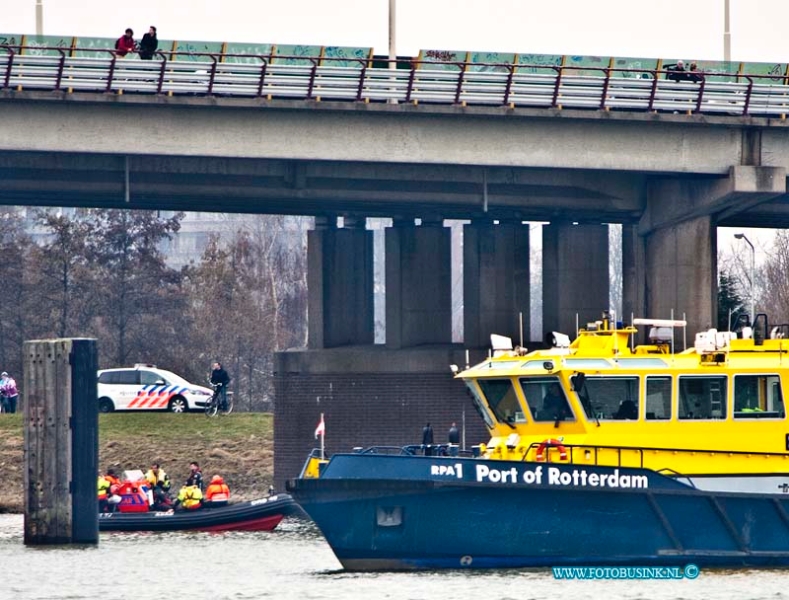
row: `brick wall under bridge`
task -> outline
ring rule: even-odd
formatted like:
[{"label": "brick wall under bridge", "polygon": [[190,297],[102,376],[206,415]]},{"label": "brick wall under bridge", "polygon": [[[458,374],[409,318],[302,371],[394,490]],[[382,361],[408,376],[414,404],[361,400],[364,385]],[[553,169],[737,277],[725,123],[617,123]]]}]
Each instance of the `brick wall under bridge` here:
[{"label": "brick wall under bridge", "polygon": [[[277,355],[275,381],[274,462],[274,486],[283,491],[285,481],[298,475],[308,454],[320,442],[313,437],[322,412],[326,423],[326,453],[346,452],[357,446],[387,445],[398,446],[421,443],[422,429],[427,422],[432,423],[435,443],[446,443],[448,428],[454,420],[461,429],[465,412],[466,447],[487,441],[489,437],[462,380],[454,380],[449,365],[456,364],[462,368],[465,363],[465,351],[454,346],[443,349],[415,349],[394,351],[375,347],[287,352]],[[471,362],[478,362],[483,354],[476,353]]]}]

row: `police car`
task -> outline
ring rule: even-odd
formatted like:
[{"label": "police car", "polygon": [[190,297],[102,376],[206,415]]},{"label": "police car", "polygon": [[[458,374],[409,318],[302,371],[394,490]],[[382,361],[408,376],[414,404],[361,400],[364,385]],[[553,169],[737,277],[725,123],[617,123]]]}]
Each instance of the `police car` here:
[{"label": "police car", "polygon": [[155,365],[138,364],[130,368],[117,368],[98,371],[98,406],[100,412],[147,410],[165,410],[175,413],[180,413],[192,410],[202,410],[214,392],[206,387],[192,384],[181,377],[169,371],[156,368]]}]

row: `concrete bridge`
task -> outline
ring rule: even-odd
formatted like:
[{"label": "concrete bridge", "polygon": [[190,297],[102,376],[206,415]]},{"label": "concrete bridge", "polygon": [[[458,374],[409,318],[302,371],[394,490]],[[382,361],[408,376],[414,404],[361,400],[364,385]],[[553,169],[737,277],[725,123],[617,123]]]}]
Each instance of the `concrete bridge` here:
[{"label": "concrete bridge", "polygon": [[[316,216],[316,229],[309,234],[309,350],[282,354],[278,360],[277,415],[297,429],[286,436],[311,440],[313,412],[328,411],[358,433],[355,444],[380,442],[388,431],[368,421],[370,399],[394,406],[409,423],[455,421],[465,398],[445,365],[464,362],[463,349],[481,350],[492,331],[519,337],[518,313],[529,314],[529,231],[522,221],[547,221],[543,231],[544,328],[574,332],[576,314],[584,324],[608,306],[608,223],[623,223],[624,313],[666,318],[673,311],[687,314],[691,332],[716,322],[716,226],[782,227],[789,224],[786,183],[789,160],[789,127],[784,120],[750,116],[722,116],[533,108],[485,107],[103,94],[0,91],[0,203],[295,214]],[[373,348],[372,234],[363,227],[365,216],[393,217],[394,225],[386,231],[386,346]],[[471,219],[464,232],[464,345],[451,346],[450,237],[442,219]],[[276,478],[290,477],[304,453],[304,445],[288,441]],[[437,410],[427,401],[450,398]],[[337,228],[336,216],[344,216],[344,227]]]}]

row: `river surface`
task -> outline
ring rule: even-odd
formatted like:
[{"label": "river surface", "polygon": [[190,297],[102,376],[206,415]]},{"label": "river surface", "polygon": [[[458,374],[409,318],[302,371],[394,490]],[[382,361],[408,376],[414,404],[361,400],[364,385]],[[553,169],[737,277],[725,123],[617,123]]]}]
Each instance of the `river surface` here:
[{"label": "river surface", "polygon": [[0,599],[19,600],[145,600],[155,598],[238,600],[268,599],[331,600],[423,599],[530,600],[642,599],[647,600],[789,600],[789,571],[702,571],[696,580],[655,581],[557,581],[548,570],[448,571],[409,573],[345,573],[314,525],[300,520],[285,520],[274,532],[120,534],[101,534],[98,547],[26,547],[23,543],[23,517],[19,515],[0,515]]}]

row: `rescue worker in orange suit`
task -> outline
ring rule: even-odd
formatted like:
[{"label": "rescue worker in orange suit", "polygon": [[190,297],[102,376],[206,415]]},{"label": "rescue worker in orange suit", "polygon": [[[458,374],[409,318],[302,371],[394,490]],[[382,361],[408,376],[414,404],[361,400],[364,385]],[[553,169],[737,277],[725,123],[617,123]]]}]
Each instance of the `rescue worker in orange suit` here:
[{"label": "rescue worker in orange suit", "polygon": [[214,475],[212,478],[210,483],[206,490],[205,499],[205,507],[212,507],[227,506],[230,496],[230,491],[228,487],[224,482],[222,477],[218,475]]},{"label": "rescue worker in orange suit", "polygon": [[174,505],[175,510],[181,509],[186,510],[196,510],[202,508],[203,495],[199,487],[192,485],[184,485],[180,490],[176,501]]}]

